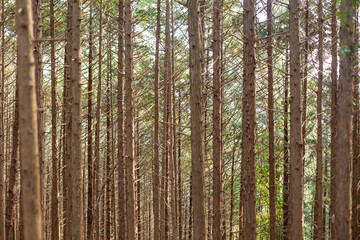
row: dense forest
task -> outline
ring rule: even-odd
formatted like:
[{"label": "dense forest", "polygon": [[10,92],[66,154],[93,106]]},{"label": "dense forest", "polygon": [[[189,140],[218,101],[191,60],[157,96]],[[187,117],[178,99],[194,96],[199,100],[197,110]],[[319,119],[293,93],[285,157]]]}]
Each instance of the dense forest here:
[{"label": "dense forest", "polygon": [[0,240],[102,240],[174,240],[337,239],[360,239],[360,175],[359,0],[136,0],[0,0]]}]

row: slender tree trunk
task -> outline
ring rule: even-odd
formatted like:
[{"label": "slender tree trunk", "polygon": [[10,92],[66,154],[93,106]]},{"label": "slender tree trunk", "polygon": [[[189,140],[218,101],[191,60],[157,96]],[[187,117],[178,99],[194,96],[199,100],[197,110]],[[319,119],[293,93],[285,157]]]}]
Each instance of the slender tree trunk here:
[{"label": "slender tree trunk", "polygon": [[[45,131],[44,118],[44,102],[43,83],[43,79],[42,46],[42,41],[35,41],[34,44],[35,72],[36,97],[38,109],[38,134],[39,154],[40,168],[40,172],[41,180],[40,178],[41,207],[42,219],[45,221],[42,221],[42,230],[43,238],[46,239],[46,225],[47,223],[45,219],[46,205],[45,207],[46,195],[45,186],[46,180],[45,167],[45,163],[44,159],[45,155],[45,140],[44,135]],[[41,8],[42,10],[42,0],[33,0],[32,2],[33,18],[34,22],[33,27],[34,39],[41,39],[42,37]]]},{"label": "slender tree trunk", "polygon": [[[351,239],[351,222],[350,224],[351,214],[350,196],[351,190],[350,181],[351,167],[351,137],[350,139],[351,131],[352,97],[352,87],[353,83],[352,79],[353,67],[352,59],[354,55],[352,47],[354,43],[354,24],[352,14],[344,14],[344,18],[340,27],[340,46],[342,46],[344,51],[340,51],[340,70],[338,92],[337,116],[336,152],[336,163],[335,176],[336,186],[342,186],[336,189],[335,194],[335,239]],[[345,0],[341,2],[341,12],[349,13],[350,12],[354,12],[354,5],[351,0]]]},{"label": "slender tree trunk", "polygon": [[[353,83],[354,87],[353,92],[353,107],[352,140],[353,152],[352,159],[353,163],[352,176],[352,235],[354,240],[360,239],[359,224],[359,208],[358,210],[359,202],[359,192],[360,168],[360,157],[359,134],[359,84],[358,69],[359,71],[358,63],[359,65],[358,57],[359,57],[357,48],[354,54],[354,59]],[[355,43],[357,43],[359,38],[358,35],[358,7],[356,4],[355,24]]]},{"label": "slender tree trunk", "polygon": [[300,2],[297,0],[290,0],[289,4],[290,16],[290,100],[290,165],[289,214],[289,239],[303,239],[304,235],[303,228],[303,161],[302,151],[303,143],[301,128],[302,124],[301,115],[301,89],[300,85],[301,81],[300,64],[300,53],[299,30],[299,6]]},{"label": "slender tree trunk", "polygon": [[21,173],[22,179],[21,190],[24,196],[33,196],[23,201],[24,225],[24,235],[27,240],[42,240],[41,221],[40,174],[39,157],[37,119],[37,110],[35,88],[35,70],[33,50],[33,33],[31,3],[29,0],[17,0],[16,4],[17,42],[17,49],[18,63],[17,74],[19,94],[19,111],[20,143]]},{"label": "slender tree trunk", "polygon": [[91,4],[90,7],[89,31],[89,54],[88,59],[89,57],[88,78],[88,137],[88,159],[87,163],[88,179],[88,187],[87,210],[87,229],[86,238],[90,240],[92,239],[93,219],[93,213],[94,209],[93,202],[93,175],[94,177],[93,168],[93,132],[92,128],[93,112],[92,108],[93,102],[92,104],[93,78],[93,14],[93,8]]},{"label": "slender tree trunk", "polygon": [[[110,88],[110,84],[111,78],[110,80],[111,65],[111,61],[107,60],[108,63],[106,89],[106,173],[105,186],[106,184],[105,192],[105,196],[106,200],[105,205],[106,205],[105,234],[105,240],[110,240],[111,234],[111,183],[110,179],[111,171],[111,130],[110,114],[111,110],[110,101],[111,95]],[[110,34],[108,34],[108,41],[109,47],[107,57],[109,60],[111,57]]]},{"label": "slender tree trunk", "polygon": [[284,76],[285,81],[284,86],[285,89],[284,94],[285,92],[284,101],[284,156],[283,169],[284,167],[283,174],[283,239],[286,240],[288,239],[288,227],[289,215],[288,211],[289,195],[289,147],[288,124],[288,114],[289,116],[288,107],[289,103],[288,94],[288,88],[289,90],[288,82],[289,78],[288,69],[289,69],[288,64],[288,57],[289,59],[288,49],[286,50],[285,67],[285,78]]},{"label": "slender tree trunk", "polygon": [[82,127],[81,108],[81,50],[80,40],[81,18],[81,0],[72,0],[72,23],[71,54],[70,68],[71,90],[71,137],[71,157],[69,162],[67,163],[68,171],[67,179],[69,184],[67,198],[67,211],[69,215],[68,233],[71,240],[84,239],[83,232],[83,200],[81,164],[81,138],[82,140],[81,131]]},{"label": "slender tree trunk", "polygon": [[95,151],[94,174],[94,190],[95,194],[94,199],[94,238],[99,240],[100,234],[100,198],[101,200],[99,185],[100,187],[100,137],[101,115],[101,108],[102,88],[101,83],[102,85],[102,32],[103,18],[102,20],[103,15],[102,11],[103,7],[103,0],[100,0],[100,7],[101,11],[99,13],[99,43],[98,47],[99,51],[98,54],[99,58],[98,63],[98,76],[97,99],[96,115],[95,138]]},{"label": "slender tree trunk", "polygon": [[[0,142],[4,142],[5,137],[4,126],[4,97],[5,75],[5,36],[4,38],[5,21],[4,8],[5,10],[4,0],[1,0],[1,27],[0,31],[1,35],[1,71],[0,94]],[[4,200],[6,185],[4,175],[5,177],[5,165],[4,144],[0,144],[0,240],[5,240],[5,204]]]},{"label": "slender tree trunk", "polygon": [[[307,100],[308,70],[308,55],[310,50],[309,49],[309,0],[306,0],[305,7],[306,8],[305,13],[305,36],[304,57],[303,55],[304,60],[303,85],[302,89],[303,93],[302,104],[302,138],[303,144],[302,149],[303,173],[304,171],[305,162],[306,148],[306,129],[307,107]],[[301,63],[301,58],[300,61]]]},{"label": "slender tree trunk", "polygon": [[243,163],[242,176],[243,200],[243,234],[246,239],[256,240],[256,220],[255,197],[256,190],[255,167],[255,149],[256,127],[256,114],[255,105],[256,100],[255,93],[256,89],[255,68],[255,0],[245,0],[244,3],[244,53],[243,96],[242,123],[242,159]]},{"label": "slender tree trunk", "polygon": [[[51,127],[52,161],[52,177],[51,200],[51,239],[55,240],[59,240],[59,225],[58,202],[58,170],[57,141],[57,108],[56,104],[57,98],[56,89],[57,91],[56,73],[56,69],[55,42],[51,40],[51,103]],[[54,0],[50,0],[50,24],[51,38],[55,38],[55,21],[54,4]]]},{"label": "slender tree trunk", "polygon": [[[16,89],[15,98],[14,117],[12,131],[12,147],[11,160],[9,168],[9,179],[8,192],[6,200],[6,226],[5,224],[6,230],[6,239],[11,240],[15,240],[16,238],[16,207],[17,191],[16,186],[18,172],[17,174],[18,155],[19,137],[19,119],[18,100],[19,102],[18,95],[18,89]],[[18,67],[22,67],[19,64]]]},{"label": "slender tree trunk", "polygon": [[134,240],[136,236],[135,233],[136,226],[135,225],[135,206],[134,199],[135,201],[134,178],[134,167],[135,163],[134,148],[134,121],[133,114],[134,116],[133,89],[133,42],[132,13],[132,5],[131,0],[125,0],[125,109],[125,134],[126,138],[125,151],[126,175],[126,201],[127,235],[127,240]]},{"label": "slender tree trunk", "polygon": [[181,139],[182,129],[181,127],[182,121],[181,113],[182,115],[181,106],[181,90],[179,90],[178,95],[178,140],[177,144],[178,152],[178,188],[177,186],[178,192],[178,204],[179,212],[178,210],[179,215],[178,222],[179,240],[183,240],[183,222],[182,218],[183,214],[182,201],[183,194],[182,185],[182,163],[181,165],[182,159],[181,149],[182,143]]},{"label": "slender tree trunk", "polygon": [[336,152],[335,148],[336,144],[336,125],[337,125],[336,121],[337,117],[336,116],[337,94],[337,69],[338,65],[337,54],[337,41],[338,43],[337,36],[337,2],[332,0],[331,7],[331,124],[331,171],[330,176],[331,181],[330,188],[330,196],[331,200],[330,207],[330,235],[332,240],[336,239],[335,238],[335,228],[334,224],[335,216],[335,198],[336,184],[335,177],[336,161],[335,156],[336,158]]},{"label": "slender tree trunk", "polygon": [[267,28],[268,42],[267,51],[268,83],[268,106],[269,128],[269,192],[270,222],[270,240],[276,240],[276,201],[275,168],[275,161],[274,130],[274,110],[273,87],[273,59],[272,36],[273,29],[272,24],[272,0],[268,0],[267,5]]},{"label": "slender tree trunk", "polygon": [[323,168],[322,145],[322,136],[323,132],[322,125],[322,94],[323,70],[323,38],[324,40],[323,31],[323,11],[322,0],[319,0],[318,5],[318,16],[319,38],[318,52],[319,64],[318,80],[317,93],[317,143],[316,150],[317,154],[316,173],[316,192],[315,196],[314,219],[314,239],[322,240],[323,238],[323,183]]},{"label": "slender tree trunk", "polygon": [[119,217],[118,240],[126,240],[126,217],[125,206],[126,208],[125,199],[125,173],[124,150],[124,142],[123,123],[124,125],[123,116],[123,70],[124,72],[123,63],[123,57],[124,51],[123,47],[124,41],[124,0],[119,0],[119,11],[118,26],[119,30],[118,35],[118,94],[118,155],[118,179],[119,177],[118,185],[118,201],[119,213]]},{"label": "slender tree trunk", "polygon": [[154,85],[155,99],[155,108],[154,131],[154,155],[153,178],[153,203],[154,225],[154,240],[160,240],[160,228],[159,215],[160,217],[159,208],[159,190],[160,186],[159,181],[159,143],[160,145],[159,138],[159,50],[160,46],[161,16],[161,1],[159,0],[157,2],[157,27],[156,32],[155,67],[155,81]]},{"label": "slender tree trunk", "polygon": [[202,81],[201,64],[203,55],[202,50],[202,45],[200,36],[199,21],[199,4],[198,0],[189,0],[188,4],[189,12],[189,36],[190,58],[190,95],[191,117],[191,157],[192,165],[191,169],[192,183],[192,189],[191,193],[192,197],[193,215],[194,224],[193,229],[194,240],[207,240],[207,235],[206,210],[205,201],[204,174],[204,136],[203,123],[202,92],[202,87],[201,85]]},{"label": "slender tree trunk", "polygon": [[221,68],[222,64],[221,45],[221,24],[222,0],[215,0],[213,7],[214,15],[213,30],[214,28],[213,37],[213,60],[214,64],[213,79],[213,228],[212,239],[222,239],[223,232],[222,225],[223,220],[222,211],[222,172],[222,133],[221,129],[222,121],[221,115],[222,107],[221,91],[222,83],[222,73]]}]

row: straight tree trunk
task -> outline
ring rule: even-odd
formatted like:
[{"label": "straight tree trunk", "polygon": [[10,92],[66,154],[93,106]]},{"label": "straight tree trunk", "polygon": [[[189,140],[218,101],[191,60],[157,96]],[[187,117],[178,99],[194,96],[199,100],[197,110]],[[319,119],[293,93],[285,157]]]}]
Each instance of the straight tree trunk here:
[{"label": "straight tree trunk", "polygon": [[126,240],[126,215],[125,208],[126,210],[125,197],[125,173],[124,150],[124,136],[123,103],[123,70],[124,72],[123,62],[124,46],[123,48],[124,40],[124,0],[119,0],[119,11],[118,26],[119,30],[118,35],[118,89],[118,126],[118,179],[119,177],[118,186],[118,199],[119,217],[118,240]]},{"label": "straight tree trunk", "polygon": [[[38,138],[39,150],[40,172],[41,180],[40,178],[41,207],[42,219],[45,221],[42,221],[42,230],[43,238],[46,239],[46,225],[47,223],[45,219],[46,213],[46,208],[45,204],[46,198],[45,185],[46,181],[45,166],[45,140],[44,135],[45,131],[44,118],[44,104],[43,81],[43,74],[42,51],[42,41],[35,41],[33,45],[34,45],[35,71],[35,77],[36,97],[38,109]],[[41,8],[42,10],[42,0],[33,0],[32,2],[33,18],[34,22],[33,27],[34,39],[41,39],[42,37]]]},{"label": "straight tree trunk", "polygon": [[38,140],[37,117],[37,109],[35,89],[35,70],[33,50],[33,33],[31,3],[30,0],[16,0],[16,8],[17,44],[17,49],[18,63],[17,74],[19,95],[19,111],[20,143],[21,173],[22,179],[21,190],[24,196],[31,196],[25,201],[23,201],[24,235],[27,240],[41,240],[42,236],[41,225],[42,227],[41,219],[40,174]]},{"label": "straight tree trunk", "polygon": [[[5,75],[5,36],[4,38],[5,19],[4,8],[5,10],[4,0],[1,0],[1,26],[0,30],[1,36],[1,67],[0,78],[1,76],[0,85],[0,138],[0,142],[4,142],[5,137],[4,126],[4,97]],[[5,165],[4,144],[0,144],[0,240],[5,240],[5,204],[4,200],[6,185],[4,175],[5,177]]]},{"label": "straight tree trunk", "polygon": [[288,64],[288,57],[289,59],[288,49],[286,49],[285,66],[285,75],[284,79],[285,79],[284,87],[285,89],[284,94],[285,92],[284,101],[284,156],[283,169],[284,167],[283,174],[283,239],[286,240],[288,239],[288,225],[289,215],[288,211],[289,195],[289,147],[288,124],[288,114],[289,116],[288,107],[289,103],[288,94],[288,88],[289,90],[288,82],[289,78],[288,69],[289,69]]},{"label": "straight tree trunk", "polygon": [[101,11],[99,13],[99,40],[98,47],[99,51],[98,54],[99,58],[98,63],[98,76],[97,99],[96,115],[95,138],[95,151],[94,174],[94,190],[95,194],[94,199],[94,230],[93,228],[94,234],[94,239],[99,239],[100,235],[100,199],[101,199],[99,186],[100,188],[100,137],[101,115],[102,83],[102,45],[103,11],[102,13],[103,5],[103,0],[100,0],[100,7]]},{"label": "straight tree trunk", "polygon": [[183,214],[182,199],[183,195],[182,184],[182,166],[181,162],[182,158],[181,152],[182,140],[181,142],[182,127],[181,129],[182,120],[181,113],[182,115],[181,106],[181,90],[179,90],[178,95],[178,140],[177,144],[178,152],[178,187],[177,185],[178,193],[178,204],[179,212],[178,210],[179,215],[178,222],[179,240],[183,240],[183,222],[182,218]]},{"label": "straight tree trunk", "polygon": [[[352,159],[353,163],[352,176],[352,235],[354,240],[360,239],[359,224],[359,208],[358,210],[359,202],[360,192],[358,187],[360,178],[360,157],[359,134],[359,84],[358,69],[359,71],[358,63],[359,65],[358,56],[358,50],[355,50],[353,63],[354,68],[353,75],[353,114],[352,121],[353,119],[352,134],[352,140],[353,152]],[[359,38],[358,31],[358,6],[356,6],[355,23],[355,30],[356,28],[355,37],[355,42],[357,43]]]},{"label": "straight tree trunk", "polygon": [[125,151],[126,177],[126,209],[127,231],[127,240],[135,240],[135,228],[136,230],[135,221],[135,207],[134,170],[135,161],[134,150],[134,121],[133,114],[134,116],[133,89],[133,42],[132,13],[132,5],[131,0],[125,0],[125,134],[126,138]]},{"label": "straight tree trunk", "polygon": [[[350,196],[351,196],[350,176],[351,172],[351,138],[349,137],[351,134],[352,96],[353,81],[352,77],[353,71],[353,62],[352,58],[355,56],[352,49],[354,42],[354,22],[351,14],[344,14],[344,17],[340,26],[340,45],[342,48],[340,51],[340,66],[338,92],[337,115],[336,113],[337,123],[336,127],[337,131],[336,138],[336,163],[335,176],[336,186],[342,186],[335,189],[335,239],[351,239],[351,204]],[[341,12],[349,13],[350,12],[354,13],[354,6],[351,0],[345,0],[341,2]]]},{"label": "straight tree trunk", "polygon": [[[52,161],[52,177],[51,200],[51,239],[55,240],[59,239],[59,225],[58,202],[58,170],[57,141],[57,111],[56,100],[57,102],[56,93],[57,88],[56,75],[56,69],[55,42],[51,40],[51,103],[51,127]],[[55,38],[55,21],[54,4],[54,0],[50,0],[50,24],[51,38]]]},{"label": "straight tree trunk", "polygon": [[222,225],[223,220],[222,217],[223,210],[222,209],[222,161],[221,162],[222,154],[222,130],[221,132],[222,124],[222,101],[221,97],[222,79],[222,73],[221,68],[222,64],[221,45],[221,24],[222,0],[215,0],[213,6],[214,17],[213,24],[213,63],[214,61],[213,70],[214,68],[213,75],[213,226],[212,239],[222,239],[223,232]]},{"label": "straight tree trunk", "polygon": [[299,7],[300,3],[299,0],[290,0],[289,4],[290,18],[290,99],[290,167],[289,212],[289,239],[303,239],[304,235],[303,224],[303,174],[304,174],[303,167],[303,153],[302,155],[303,141],[301,127],[302,127],[301,110],[301,93],[300,52],[299,29]]},{"label": "straight tree trunk", "polygon": [[322,125],[322,94],[323,70],[323,38],[324,40],[323,31],[323,9],[322,0],[319,0],[318,5],[318,12],[319,42],[318,48],[319,68],[318,76],[317,97],[317,143],[316,150],[317,154],[316,167],[316,192],[315,196],[314,219],[314,239],[322,240],[323,238],[323,183],[323,172],[322,141],[322,136],[323,132]]},{"label": "straight tree trunk", "polygon": [[275,168],[275,157],[274,134],[274,110],[273,87],[273,58],[272,35],[273,30],[272,23],[272,0],[268,0],[267,5],[267,26],[268,42],[267,51],[268,83],[268,106],[269,128],[269,191],[270,223],[270,240],[276,240],[276,201]]},{"label": "straight tree trunk", "polygon": [[72,0],[72,33],[70,53],[71,55],[70,68],[71,90],[71,97],[72,101],[71,106],[71,157],[68,163],[68,182],[69,184],[67,198],[68,196],[66,211],[69,213],[68,232],[70,239],[74,240],[83,239],[83,223],[84,225],[83,216],[83,200],[81,162],[81,138],[82,140],[81,132],[82,128],[81,107],[81,50],[80,40],[81,20],[81,0]]},{"label": "straight tree trunk", "polygon": [[242,197],[243,205],[243,236],[247,239],[252,240],[256,240],[256,218],[255,199],[256,193],[255,160],[256,128],[256,99],[255,94],[256,90],[255,67],[255,0],[245,0],[244,3],[244,51],[243,59],[244,63],[243,84],[243,98],[242,121],[242,176],[242,188],[244,193]]},{"label": "straight tree trunk", "polygon": [[336,125],[337,125],[336,121],[337,117],[336,116],[337,94],[337,69],[338,65],[337,54],[338,49],[337,46],[338,41],[337,38],[337,2],[332,0],[331,9],[331,124],[331,168],[330,172],[331,177],[330,186],[330,196],[331,200],[330,207],[330,235],[332,240],[336,239],[335,238],[335,228],[334,224],[335,216],[335,199],[336,183],[335,179],[336,159],[336,152],[335,148],[336,144]]},{"label": "straight tree trunk", "polygon": [[[6,233],[6,239],[11,240],[15,240],[16,238],[16,206],[17,192],[16,185],[18,177],[17,169],[18,159],[19,135],[19,121],[18,100],[19,102],[18,95],[18,89],[16,89],[15,98],[14,117],[12,129],[12,148],[10,164],[9,169],[9,180],[8,191],[6,201],[6,219],[5,217],[6,223],[5,227]],[[20,67],[20,65],[17,66]]]},{"label": "straight tree trunk", "polygon": [[[309,49],[309,0],[306,0],[305,13],[305,35],[304,58],[303,87],[302,110],[301,115],[302,113],[302,138],[303,144],[302,148],[303,164],[303,168],[305,165],[306,143],[306,129],[307,107],[307,100],[308,70],[308,55],[310,50]],[[301,63],[301,58],[300,61]]]},{"label": "straight tree trunk", "polygon": [[161,1],[159,0],[157,2],[157,21],[156,36],[155,59],[155,80],[154,84],[155,102],[155,108],[154,131],[154,155],[153,178],[153,203],[154,225],[154,240],[160,240],[160,223],[159,219],[160,215],[159,202],[159,188],[160,190],[159,177],[160,172],[159,169],[159,120],[159,65],[160,38],[161,24]]},{"label": "straight tree trunk", "polygon": [[94,209],[93,202],[93,175],[94,177],[93,168],[93,132],[92,128],[93,112],[92,108],[93,102],[92,104],[93,78],[93,7],[94,6],[90,5],[89,33],[89,54],[88,59],[89,57],[88,78],[88,126],[87,124],[88,132],[88,150],[87,148],[88,154],[87,164],[88,178],[88,186],[87,209],[87,228],[86,239],[90,240],[92,239],[93,219],[93,213]]},{"label": "straight tree trunk", "polygon": [[190,62],[190,96],[191,118],[191,160],[192,164],[191,169],[192,185],[191,196],[192,194],[193,220],[194,220],[193,227],[193,238],[196,240],[207,240],[207,234],[206,212],[205,199],[204,174],[204,134],[203,125],[202,90],[202,79],[201,64],[203,55],[202,46],[200,35],[199,2],[198,0],[188,0],[189,18],[189,34]]}]

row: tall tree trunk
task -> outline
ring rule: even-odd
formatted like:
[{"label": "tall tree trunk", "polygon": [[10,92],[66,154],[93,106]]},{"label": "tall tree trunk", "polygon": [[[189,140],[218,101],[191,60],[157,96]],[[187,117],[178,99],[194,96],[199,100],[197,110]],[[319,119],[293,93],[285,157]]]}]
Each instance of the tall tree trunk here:
[{"label": "tall tree trunk", "polygon": [[[358,52],[357,48],[354,53],[354,59],[353,83],[354,87],[353,92],[353,107],[352,140],[353,152],[352,159],[353,163],[352,176],[352,235],[354,240],[359,239],[359,219],[359,209],[358,207],[360,202],[359,200],[360,194],[359,188],[360,172],[360,157],[359,134],[359,81],[358,72],[359,69]],[[355,43],[357,43],[359,38],[358,27],[358,7],[356,4],[355,24]]]},{"label": "tall tree trunk", "polygon": [[302,151],[303,143],[301,128],[302,126],[301,113],[301,92],[300,53],[299,28],[299,0],[290,0],[289,4],[290,18],[290,100],[290,168],[289,211],[289,239],[303,239],[304,235],[303,228],[303,157]]},{"label": "tall tree trunk", "polygon": [[206,212],[205,199],[204,176],[204,139],[202,97],[202,79],[201,64],[203,55],[202,46],[200,35],[199,22],[199,0],[189,0],[188,4],[189,12],[189,28],[190,68],[190,96],[191,118],[191,159],[192,165],[191,169],[192,185],[191,196],[192,194],[193,220],[194,220],[193,227],[193,238],[196,240],[207,240],[207,234]]},{"label": "tall tree trunk", "polygon": [[288,227],[289,215],[288,211],[289,195],[289,149],[288,122],[288,114],[289,116],[288,107],[289,103],[288,94],[288,88],[289,90],[288,82],[289,78],[288,69],[289,69],[288,64],[288,57],[289,59],[288,49],[286,49],[285,66],[285,78],[284,76],[285,81],[284,86],[285,89],[284,94],[285,94],[284,99],[284,156],[283,169],[284,167],[283,174],[283,239],[286,240],[288,239]]},{"label": "tall tree trunk", "polygon": [[335,179],[336,159],[335,161],[336,153],[335,149],[336,145],[336,125],[337,125],[336,121],[337,117],[336,116],[337,94],[337,69],[338,65],[337,54],[337,46],[338,42],[337,37],[337,2],[332,0],[331,7],[331,124],[331,168],[330,173],[331,177],[330,186],[330,196],[331,200],[330,207],[330,235],[332,240],[336,239],[335,238],[335,228],[334,224],[335,216],[335,199],[336,183]]},{"label": "tall tree trunk", "polygon": [[41,228],[42,225],[41,220],[40,175],[39,156],[37,118],[37,109],[35,89],[35,70],[33,50],[33,33],[31,3],[30,0],[17,0],[16,3],[17,43],[17,48],[18,64],[17,73],[19,97],[19,111],[20,143],[21,173],[22,179],[21,190],[24,196],[32,196],[23,201],[24,225],[24,235],[26,239],[33,240],[37,240],[42,239]]},{"label": "tall tree trunk", "polygon": [[[306,0],[305,13],[305,39],[304,54],[303,59],[304,57],[303,85],[303,89],[302,108],[302,136],[303,146],[302,144],[303,167],[303,169],[305,165],[306,145],[306,129],[307,107],[307,100],[308,70],[308,55],[310,50],[309,49],[309,0]],[[300,61],[301,63],[301,58]],[[304,173],[304,168],[303,171]]]},{"label": "tall tree trunk", "polygon": [[[1,36],[1,64],[0,77],[1,77],[0,88],[0,142],[4,142],[5,137],[4,126],[4,97],[5,75],[5,36],[4,38],[5,30],[5,19],[4,8],[5,10],[4,0],[1,0],[1,26],[0,30]],[[5,177],[5,165],[4,144],[0,144],[0,240],[5,240],[5,204],[4,200],[6,185],[4,175]]]},{"label": "tall tree trunk", "polygon": [[255,0],[245,0],[244,3],[244,55],[243,92],[242,126],[242,176],[242,187],[244,193],[242,197],[243,205],[243,236],[247,239],[256,240],[256,217],[255,200],[256,189],[255,166],[256,116],[255,104],[256,100],[255,94],[256,90],[255,67]]},{"label": "tall tree trunk", "polygon": [[337,119],[336,150],[336,167],[335,172],[336,186],[342,186],[335,189],[335,239],[350,239],[351,235],[351,225],[350,221],[351,215],[350,196],[351,190],[350,181],[351,167],[351,138],[349,137],[351,134],[352,96],[352,87],[353,83],[352,79],[353,67],[352,58],[354,57],[353,48],[354,41],[353,36],[354,32],[354,24],[352,15],[348,13],[354,13],[354,6],[351,0],[345,0],[341,2],[341,12],[344,12],[339,34],[340,38],[340,45],[342,48],[340,51],[340,70],[338,92]]},{"label": "tall tree trunk", "polygon": [[103,0],[100,0],[100,7],[101,11],[99,13],[99,40],[98,47],[99,51],[98,54],[99,58],[98,63],[98,76],[97,99],[96,115],[95,138],[95,151],[94,174],[94,190],[95,194],[94,199],[94,229],[94,238],[99,240],[100,234],[100,199],[101,199],[99,186],[100,188],[100,137],[101,115],[101,110],[102,88],[102,46],[102,41],[103,15],[102,11],[103,7]]},{"label": "tall tree trunk", "polygon": [[222,64],[221,45],[221,34],[222,0],[215,0],[213,7],[214,14],[213,27],[213,63],[214,61],[213,70],[214,68],[213,75],[213,226],[212,239],[222,239],[223,232],[222,225],[223,220],[222,217],[223,210],[222,209],[222,161],[221,162],[222,154],[222,130],[221,132],[222,124],[222,101],[221,97],[222,79],[222,73],[221,68]]},{"label": "tall tree trunk", "polygon": [[123,63],[123,57],[124,51],[123,47],[124,41],[124,0],[119,0],[119,13],[118,26],[119,30],[118,35],[118,89],[118,145],[118,179],[119,177],[118,186],[118,199],[119,217],[118,240],[126,240],[126,217],[125,206],[126,208],[125,199],[125,173],[124,150],[124,134],[123,107],[123,70],[124,72]]},{"label": "tall tree trunk", "polygon": [[70,160],[67,164],[68,168],[68,172],[67,179],[69,184],[67,198],[68,196],[66,212],[69,212],[68,233],[71,240],[84,239],[83,232],[83,200],[81,164],[81,145],[82,139],[81,132],[82,128],[81,107],[81,49],[80,40],[81,18],[81,0],[72,0],[72,33],[70,53],[71,58],[70,65],[71,93],[71,97],[72,101],[71,106],[71,156]]},{"label": "tall tree trunk", "polygon": [[275,160],[274,131],[274,110],[273,87],[273,58],[272,35],[273,28],[272,25],[272,0],[268,0],[267,5],[267,29],[268,41],[267,52],[268,82],[268,106],[269,128],[269,191],[270,223],[270,240],[276,240],[276,201],[275,168]]},{"label": "tall tree trunk", "polygon": [[[56,73],[56,69],[55,42],[51,40],[51,103],[51,130],[52,168],[52,177],[51,200],[51,239],[55,240],[59,239],[59,225],[58,202],[58,170],[57,141],[57,108],[56,104],[57,98],[56,89],[57,91]],[[50,24],[51,38],[55,38],[55,21],[54,4],[54,0],[50,0]]]},{"label": "tall tree trunk", "polygon": [[[45,185],[46,181],[44,152],[45,154],[45,140],[44,135],[45,131],[44,118],[44,104],[43,81],[43,75],[42,52],[42,41],[35,41],[33,45],[34,47],[35,69],[35,75],[36,97],[38,109],[38,138],[39,150],[40,172],[41,177],[40,182],[41,186],[40,190],[41,196],[41,207],[42,219],[44,219],[43,223],[42,230],[43,238],[46,239],[46,226],[45,216],[46,208],[45,204],[46,198]],[[41,8],[42,10],[42,0],[33,0],[32,2],[33,18],[34,22],[33,27],[34,39],[41,39],[42,37]]]},{"label": "tall tree trunk", "polygon": [[127,240],[134,240],[136,236],[135,233],[135,206],[134,199],[135,201],[134,176],[134,167],[135,163],[134,148],[134,121],[133,114],[134,116],[133,89],[133,43],[132,12],[132,5],[131,0],[125,0],[125,109],[125,134],[126,138],[125,151],[126,175],[126,202],[127,236]]},{"label": "tall tree trunk", "polygon": [[318,5],[318,12],[319,42],[318,48],[319,68],[318,76],[317,97],[317,143],[316,150],[317,154],[316,167],[316,192],[315,196],[314,219],[314,239],[322,240],[323,238],[323,183],[323,168],[322,145],[322,136],[323,132],[322,125],[322,94],[323,70],[323,38],[324,40],[323,31],[323,11],[322,0],[319,0]]},{"label": "tall tree trunk", "polygon": [[[14,117],[12,131],[12,147],[11,160],[9,168],[9,179],[8,192],[6,200],[6,239],[12,240],[16,240],[16,218],[17,220],[16,213],[16,204],[17,194],[16,183],[18,178],[17,175],[18,175],[17,171],[18,157],[19,135],[19,119],[18,100],[19,102],[18,95],[18,89],[16,89],[15,98]],[[18,67],[22,67],[19,64]]]},{"label": "tall tree trunk", "polygon": [[92,108],[93,102],[92,104],[93,78],[93,14],[93,8],[91,4],[90,6],[89,30],[89,54],[88,59],[89,57],[88,78],[88,137],[88,150],[87,148],[88,154],[87,168],[88,176],[88,186],[87,209],[87,228],[86,239],[92,239],[93,219],[93,213],[94,209],[93,202],[93,175],[94,177],[93,170],[93,132],[92,128],[93,112]]},{"label": "tall tree trunk", "polygon": [[181,129],[182,120],[181,113],[182,115],[181,106],[181,90],[179,90],[178,95],[178,140],[177,144],[178,160],[178,180],[177,178],[178,184],[177,188],[178,190],[178,204],[179,212],[178,210],[179,215],[178,222],[178,232],[179,240],[183,240],[183,222],[182,218],[183,214],[182,199],[183,195],[182,184],[182,166],[181,162],[182,158],[181,151],[181,146],[182,140],[181,142],[182,127]]},{"label": "tall tree trunk", "polygon": [[154,225],[154,240],[160,240],[160,226],[159,215],[160,217],[159,208],[159,190],[160,186],[159,181],[159,143],[160,145],[159,138],[159,69],[159,52],[160,46],[161,16],[161,1],[159,0],[157,2],[157,21],[156,36],[155,59],[155,80],[154,84],[155,100],[155,108],[154,131],[154,155],[153,178],[153,203]]}]

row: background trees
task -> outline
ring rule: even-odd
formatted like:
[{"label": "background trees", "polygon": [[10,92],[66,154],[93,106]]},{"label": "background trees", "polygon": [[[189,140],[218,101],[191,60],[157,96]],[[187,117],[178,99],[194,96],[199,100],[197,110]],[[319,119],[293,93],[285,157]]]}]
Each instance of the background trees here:
[{"label": "background trees", "polygon": [[[36,148],[39,154],[39,203],[43,224],[39,231],[44,239],[68,239],[72,237],[92,239],[266,239],[319,238],[334,238],[339,234],[349,234],[350,222],[349,205],[340,211],[337,202],[352,202],[355,210],[358,202],[357,184],[359,139],[357,47],[355,35],[358,24],[355,5],[345,1],[341,5],[333,1],[235,1],[231,0],[173,1],[142,0],[136,2],[117,0],[78,1],[74,0],[51,0],[33,1],[34,25],[31,29],[34,60],[34,97],[36,104],[30,117],[22,118],[21,104],[29,104],[16,84],[25,68],[17,65],[24,53],[21,31],[15,31],[15,0],[1,2],[0,45],[0,174],[0,227],[1,239],[20,239],[26,232],[26,177],[19,170],[25,168],[21,147]],[[31,119],[35,121],[38,143],[21,140],[24,124]],[[360,231],[355,213],[351,227],[353,233]],[[337,77],[338,59],[341,63],[339,83]],[[353,146],[350,152],[350,134]],[[347,196],[346,200],[335,197]],[[354,182],[350,187],[350,176]]]}]

